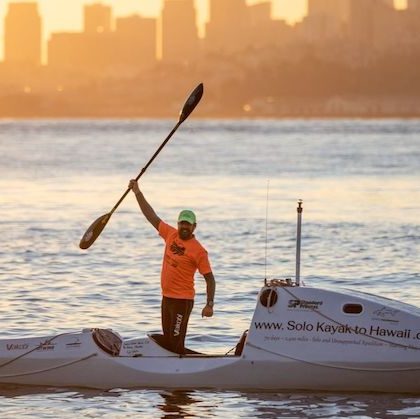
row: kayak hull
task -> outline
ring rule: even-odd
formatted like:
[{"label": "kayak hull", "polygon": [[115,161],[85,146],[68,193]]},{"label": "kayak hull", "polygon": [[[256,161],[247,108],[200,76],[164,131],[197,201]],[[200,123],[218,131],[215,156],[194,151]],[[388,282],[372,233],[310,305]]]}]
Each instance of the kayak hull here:
[{"label": "kayak hull", "polygon": [[132,388],[211,389],[259,391],[304,390],[420,393],[420,316],[416,307],[366,294],[301,287],[283,287],[275,283],[262,288],[258,296],[256,308],[249,329],[235,355],[209,355],[198,353],[179,355],[166,350],[154,335],[132,339],[123,339],[111,330],[91,329],[51,336],[10,339],[0,339],[0,383],[65,387],[82,387],[99,389]]}]

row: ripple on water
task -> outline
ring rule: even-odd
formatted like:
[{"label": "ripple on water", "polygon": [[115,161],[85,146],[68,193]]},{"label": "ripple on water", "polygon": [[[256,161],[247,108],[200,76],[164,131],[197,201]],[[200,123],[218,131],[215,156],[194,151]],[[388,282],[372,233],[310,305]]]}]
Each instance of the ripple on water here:
[{"label": "ripple on water", "polygon": [[[197,296],[189,327],[187,346],[210,353],[224,353],[233,347],[250,324],[258,290],[265,278],[294,277],[295,270],[296,198],[304,198],[301,276],[308,285],[353,288],[420,305],[420,227],[418,221],[420,197],[418,189],[420,122],[416,121],[192,121],[179,132],[176,145],[169,145],[141,182],[147,197],[163,219],[175,222],[177,212],[185,206],[194,208],[200,218],[196,233],[208,250],[217,282],[216,313],[212,319],[202,319],[200,313],[205,301],[205,281],[196,277]],[[159,278],[163,248],[160,238],[141,216],[133,196],[128,196],[93,246],[83,253],[78,247],[79,240],[90,223],[113,206],[146,155],[156,148],[172,126],[172,121],[0,121],[0,190],[1,226],[0,263],[2,336],[45,335],[91,327],[110,327],[129,338],[160,330],[160,305]],[[192,417],[248,418],[253,417],[420,417],[418,398],[398,395],[230,392],[219,391],[121,390],[107,392],[19,387],[0,388],[0,401],[4,417]],[[270,182],[267,208],[267,178]]]}]

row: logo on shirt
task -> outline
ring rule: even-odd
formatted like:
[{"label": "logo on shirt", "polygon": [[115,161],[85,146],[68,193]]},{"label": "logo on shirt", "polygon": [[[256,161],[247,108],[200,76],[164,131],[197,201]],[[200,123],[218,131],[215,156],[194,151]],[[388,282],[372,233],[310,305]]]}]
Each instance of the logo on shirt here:
[{"label": "logo on shirt", "polygon": [[170,249],[173,254],[177,254],[178,255],[183,256],[185,252],[185,247],[179,246],[175,241],[171,244]]}]

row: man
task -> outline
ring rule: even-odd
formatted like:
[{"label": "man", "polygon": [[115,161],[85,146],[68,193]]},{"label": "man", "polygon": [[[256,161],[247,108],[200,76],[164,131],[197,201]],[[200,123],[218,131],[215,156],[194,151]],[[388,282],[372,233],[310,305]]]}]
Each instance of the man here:
[{"label": "man", "polygon": [[210,265],[207,252],[204,247],[200,244],[193,234],[196,227],[196,216],[190,209],[181,211],[178,218],[178,229],[167,224],[159,218],[140,190],[136,180],[130,180],[128,187],[134,192],[140,208],[145,217],[159,233],[166,243],[165,248],[161,274],[162,301],[161,310],[163,333],[166,347],[172,351],[181,354],[185,353],[184,345],[189,317],[193,307],[195,293],[194,286],[194,274],[198,270],[206,280],[207,302],[202,311],[202,317],[212,317],[215,291],[215,280]]}]

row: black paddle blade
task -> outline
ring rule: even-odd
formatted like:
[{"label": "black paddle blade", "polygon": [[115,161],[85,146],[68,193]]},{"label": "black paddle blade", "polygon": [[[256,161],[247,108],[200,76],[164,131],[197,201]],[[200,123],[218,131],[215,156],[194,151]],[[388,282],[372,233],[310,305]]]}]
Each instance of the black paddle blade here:
[{"label": "black paddle blade", "polygon": [[86,231],[81,240],[78,246],[82,249],[88,249],[95,241],[105,227],[107,223],[111,216],[111,212],[103,215],[94,221]]},{"label": "black paddle blade", "polygon": [[180,113],[179,119],[179,123],[182,123],[191,113],[195,108],[200,101],[202,97],[204,88],[202,83],[200,83],[192,92],[185,103]]}]

